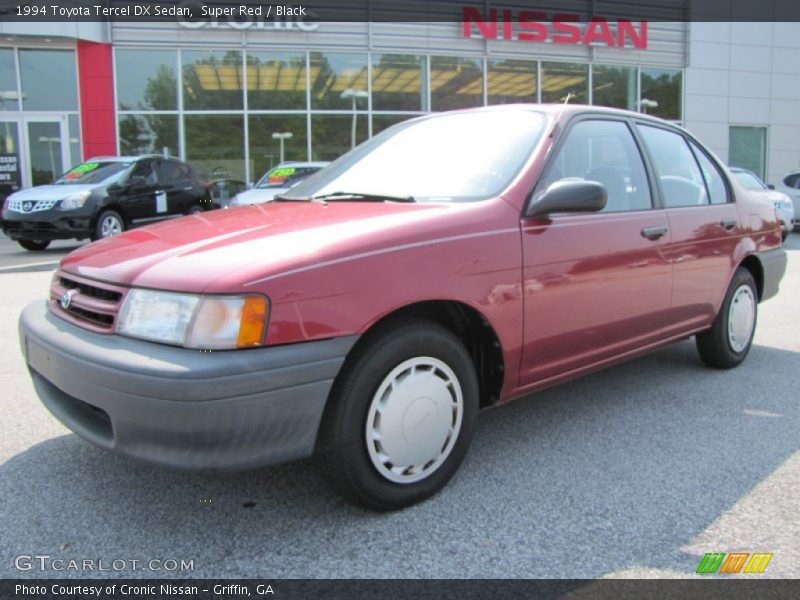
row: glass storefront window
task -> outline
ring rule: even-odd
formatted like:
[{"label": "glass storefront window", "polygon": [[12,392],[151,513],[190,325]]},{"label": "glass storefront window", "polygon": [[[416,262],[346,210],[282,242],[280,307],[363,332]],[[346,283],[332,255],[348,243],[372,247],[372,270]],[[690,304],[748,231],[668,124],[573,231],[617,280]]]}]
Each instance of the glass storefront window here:
[{"label": "glass storefront window", "polygon": [[483,105],[483,63],[482,59],[473,58],[436,56],[431,58],[430,76],[431,98],[431,109],[435,111],[442,111],[481,106]]},{"label": "glass storefront window", "polygon": [[16,70],[14,54],[14,50],[10,49],[0,49],[0,109],[3,111],[14,111],[19,110],[19,96],[17,88]]},{"label": "glass storefront window", "polygon": [[592,104],[630,110],[637,110],[637,81],[636,76],[637,72],[635,68],[598,65],[592,65]]},{"label": "glass storefront window", "polygon": [[31,122],[27,124],[29,144],[29,155],[33,186],[43,185],[52,183],[63,171],[62,160],[61,132],[58,122]]},{"label": "glass storefront window", "polygon": [[248,106],[250,110],[278,109],[287,110],[306,110],[307,73],[305,52],[294,53],[286,52],[247,52],[247,74]]},{"label": "glass storefront window", "polygon": [[81,148],[81,131],[79,115],[75,114],[72,114],[68,116],[69,139],[70,151],[70,158],[69,163],[71,167],[83,161],[83,158]]},{"label": "glass storefront window", "polygon": [[249,146],[250,176],[251,180],[256,181],[268,170],[281,162],[280,151],[280,140],[272,137],[272,133],[291,133],[292,137],[284,140],[284,161],[305,161],[307,157],[307,131],[306,114],[300,115],[287,115],[275,116],[253,115],[249,116]]},{"label": "glass storefront window", "polygon": [[351,115],[312,115],[311,120],[312,150],[312,160],[334,160],[351,149],[355,145],[367,139],[367,114],[355,114]]},{"label": "glass storefront window", "polygon": [[151,153],[161,154],[166,146],[169,155],[178,155],[179,151],[178,144],[178,115],[143,115],[128,115],[120,116],[119,127],[120,151],[122,155],[134,155]]},{"label": "glass storefront window", "polygon": [[243,110],[243,77],[242,52],[233,50],[221,51],[186,51],[182,51],[183,96],[184,110]]},{"label": "glass storefront window", "polygon": [[344,110],[349,109],[364,110],[368,108],[368,96],[367,58],[366,54],[310,52],[311,104],[312,109]]},{"label": "glass storefront window", "polygon": [[488,90],[488,104],[527,103],[535,103],[537,99],[537,61],[509,59],[507,60],[488,60],[487,86]]},{"label": "glass storefront window", "polygon": [[416,111],[425,110],[426,95],[426,57],[397,54],[373,54],[372,59],[372,90],[373,110],[393,110]]},{"label": "glass storefront window", "polygon": [[20,49],[19,55],[23,110],[37,110],[74,111],[78,110],[76,59],[74,50],[38,50]]},{"label": "glass storefront window", "polygon": [[588,64],[544,62],[541,65],[541,82],[542,92],[541,99],[543,103],[564,103],[568,101],[572,104],[588,104]]},{"label": "glass storefront window", "polygon": [[372,118],[372,136],[376,135],[385,129],[399,123],[418,116],[413,114],[409,115],[399,115],[391,114],[393,115],[375,114]]},{"label": "glass storefront window", "polygon": [[[641,69],[641,111],[669,120],[681,120],[682,72],[677,70],[663,69]],[[658,104],[652,106],[652,101]]]},{"label": "glass storefront window", "polygon": [[765,179],[766,163],[766,145],[767,131],[766,127],[740,126],[730,126],[729,133],[729,166],[747,169],[758,175],[761,179]]},{"label": "glass storefront window", "polygon": [[186,115],[184,119],[186,160],[194,165],[210,179],[228,179],[245,180],[244,124],[244,118],[240,115]]},{"label": "glass storefront window", "polygon": [[118,106],[120,110],[177,110],[178,85],[177,70],[177,52],[164,50],[117,49],[115,53],[116,82]]}]

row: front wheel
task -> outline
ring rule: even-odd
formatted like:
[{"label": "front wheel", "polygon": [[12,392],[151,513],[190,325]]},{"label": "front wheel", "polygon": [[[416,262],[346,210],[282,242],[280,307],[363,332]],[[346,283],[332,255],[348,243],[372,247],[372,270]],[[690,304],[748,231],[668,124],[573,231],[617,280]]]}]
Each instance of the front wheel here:
[{"label": "front wheel", "polygon": [[23,248],[29,251],[42,251],[46,249],[49,245],[51,241],[45,240],[18,240],[19,245]]},{"label": "front wheel", "polygon": [[116,211],[110,210],[106,210],[100,214],[97,221],[93,238],[95,240],[112,237],[121,233],[125,230],[125,225],[123,219]]},{"label": "front wheel", "polygon": [[701,358],[706,365],[716,368],[726,369],[738,366],[746,357],[751,347],[757,320],[758,295],[754,279],[747,269],[739,268],[734,275],[721,308],[712,325],[711,329],[696,336],[696,345]]},{"label": "front wheel", "polygon": [[479,389],[474,364],[460,340],[448,330],[432,322],[410,319],[385,326],[367,336],[348,359],[334,386],[321,429],[320,448],[325,469],[335,489],[351,502],[375,510],[395,510],[420,502],[439,491],[455,473],[466,453],[473,434],[478,408]]}]

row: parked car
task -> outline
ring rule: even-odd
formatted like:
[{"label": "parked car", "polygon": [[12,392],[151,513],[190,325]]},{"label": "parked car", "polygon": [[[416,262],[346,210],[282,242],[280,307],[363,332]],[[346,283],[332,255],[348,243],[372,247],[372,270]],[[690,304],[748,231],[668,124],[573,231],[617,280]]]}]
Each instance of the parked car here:
[{"label": "parked car", "polygon": [[351,501],[378,510],[398,509],[430,497],[452,477],[467,452],[479,411],[695,335],[701,361],[720,370],[739,366],[751,349],[759,303],[775,295],[787,264],[774,208],[733,182],[730,173],[699,141],[679,127],[647,115],[598,107],[514,105],[427,115],[386,129],[273,202],[158,224],[80,248],[63,259],[50,287],[49,299],[30,304],[20,316],[21,345],[37,392],[48,409],[71,429],[99,447],[148,463],[184,469],[232,469],[269,465],[318,453],[335,488]]},{"label": "parked car", "polygon": [[734,167],[730,169],[738,183],[747,189],[752,191],[756,196],[760,197],[774,205],[781,223],[782,229],[782,238],[784,242],[791,231],[792,232],[795,223],[794,212],[795,211],[792,200],[787,194],[775,190],[774,186],[770,186],[765,183],[754,173],[746,169]]},{"label": "parked car", "polygon": [[9,196],[4,203],[2,214],[2,228],[5,234],[26,249],[32,251],[45,249],[53,239],[97,239],[109,237],[141,225],[205,210],[213,206],[210,194],[203,180],[191,166],[177,159],[153,155],[136,157],[95,157],[73,168],[52,184],[22,190]]},{"label": "parked car", "polygon": [[213,203],[216,208],[227,208],[236,195],[247,190],[247,184],[243,181],[232,179],[218,179],[207,182],[207,186],[210,192]]},{"label": "parked car", "polygon": [[800,171],[795,171],[788,174],[781,179],[780,183],[776,186],[776,190],[784,193],[792,199],[794,208],[794,220],[795,226],[800,225]]},{"label": "parked car", "polygon": [[330,162],[285,162],[267,171],[252,189],[239,193],[230,203],[230,207],[246,205],[258,204],[272,200],[327,166]]}]

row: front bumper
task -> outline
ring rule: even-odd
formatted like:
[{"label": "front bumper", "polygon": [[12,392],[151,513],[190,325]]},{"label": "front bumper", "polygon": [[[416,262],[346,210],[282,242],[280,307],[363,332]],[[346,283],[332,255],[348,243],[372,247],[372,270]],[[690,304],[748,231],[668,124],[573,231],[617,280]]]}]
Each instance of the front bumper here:
[{"label": "front bumper", "polygon": [[332,383],[357,336],[267,348],[233,351],[207,352],[165,346],[127,338],[90,332],[64,321],[49,312],[43,300],[27,306],[19,321],[21,347],[37,392],[43,403],[62,423],[87,440],[103,448],[148,463],[179,469],[239,469],[274,464],[310,455],[314,448],[319,424]]},{"label": "front bumper", "polygon": [[45,211],[30,213],[20,213],[4,209],[1,226],[4,233],[12,240],[41,240],[82,239],[90,237],[92,232],[91,223],[91,211],[84,210],[66,211],[53,209]]}]

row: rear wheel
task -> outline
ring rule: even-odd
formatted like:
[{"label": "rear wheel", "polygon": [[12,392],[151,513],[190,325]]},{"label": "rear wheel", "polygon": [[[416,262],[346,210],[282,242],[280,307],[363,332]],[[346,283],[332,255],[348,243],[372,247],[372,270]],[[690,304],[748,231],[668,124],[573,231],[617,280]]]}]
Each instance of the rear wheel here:
[{"label": "rear wheel", "polygon": [[96,224],[93,240],[103,239],[117,235],[121,233],[125,230],[125,225],[121,216],[115,210],[106,210],[101,213]]},{"label": "rear wheel", "polygon": [[466,453],[473,434],[478,408],[478,384],[472,360],[461,342],[449,331],[434,323],[416,319],[398,322],[370,334],[348,359],[334,386],[322,425],[320,442],[323,463],[335,489],[352,503],[376,510],[395,510],[422,501],[440,490],[455,473]]},{"label": "rear wheel", "polygon": [[187,214],[192,215],[200,214],[206,211],[204,209],[202,206],[198,205],[193,205],[189,210]]},{"label": "rear wheel", "polygon": [[752,343],[756,325],[758,296],[755,282],[750,272],[744,268],[739,268],[733,278],[721,308],[712,325],[711,329],[696,336],[696,345],[701,358],[708,366],[724,369],[735,367],[741,363],[748,353]]},{"label": "rear wheel", "polygon": [[29,251],[41,251],[46,249],[49,245],[51,241],[45,240],[18,240],[19,245],[23,248]]}]

